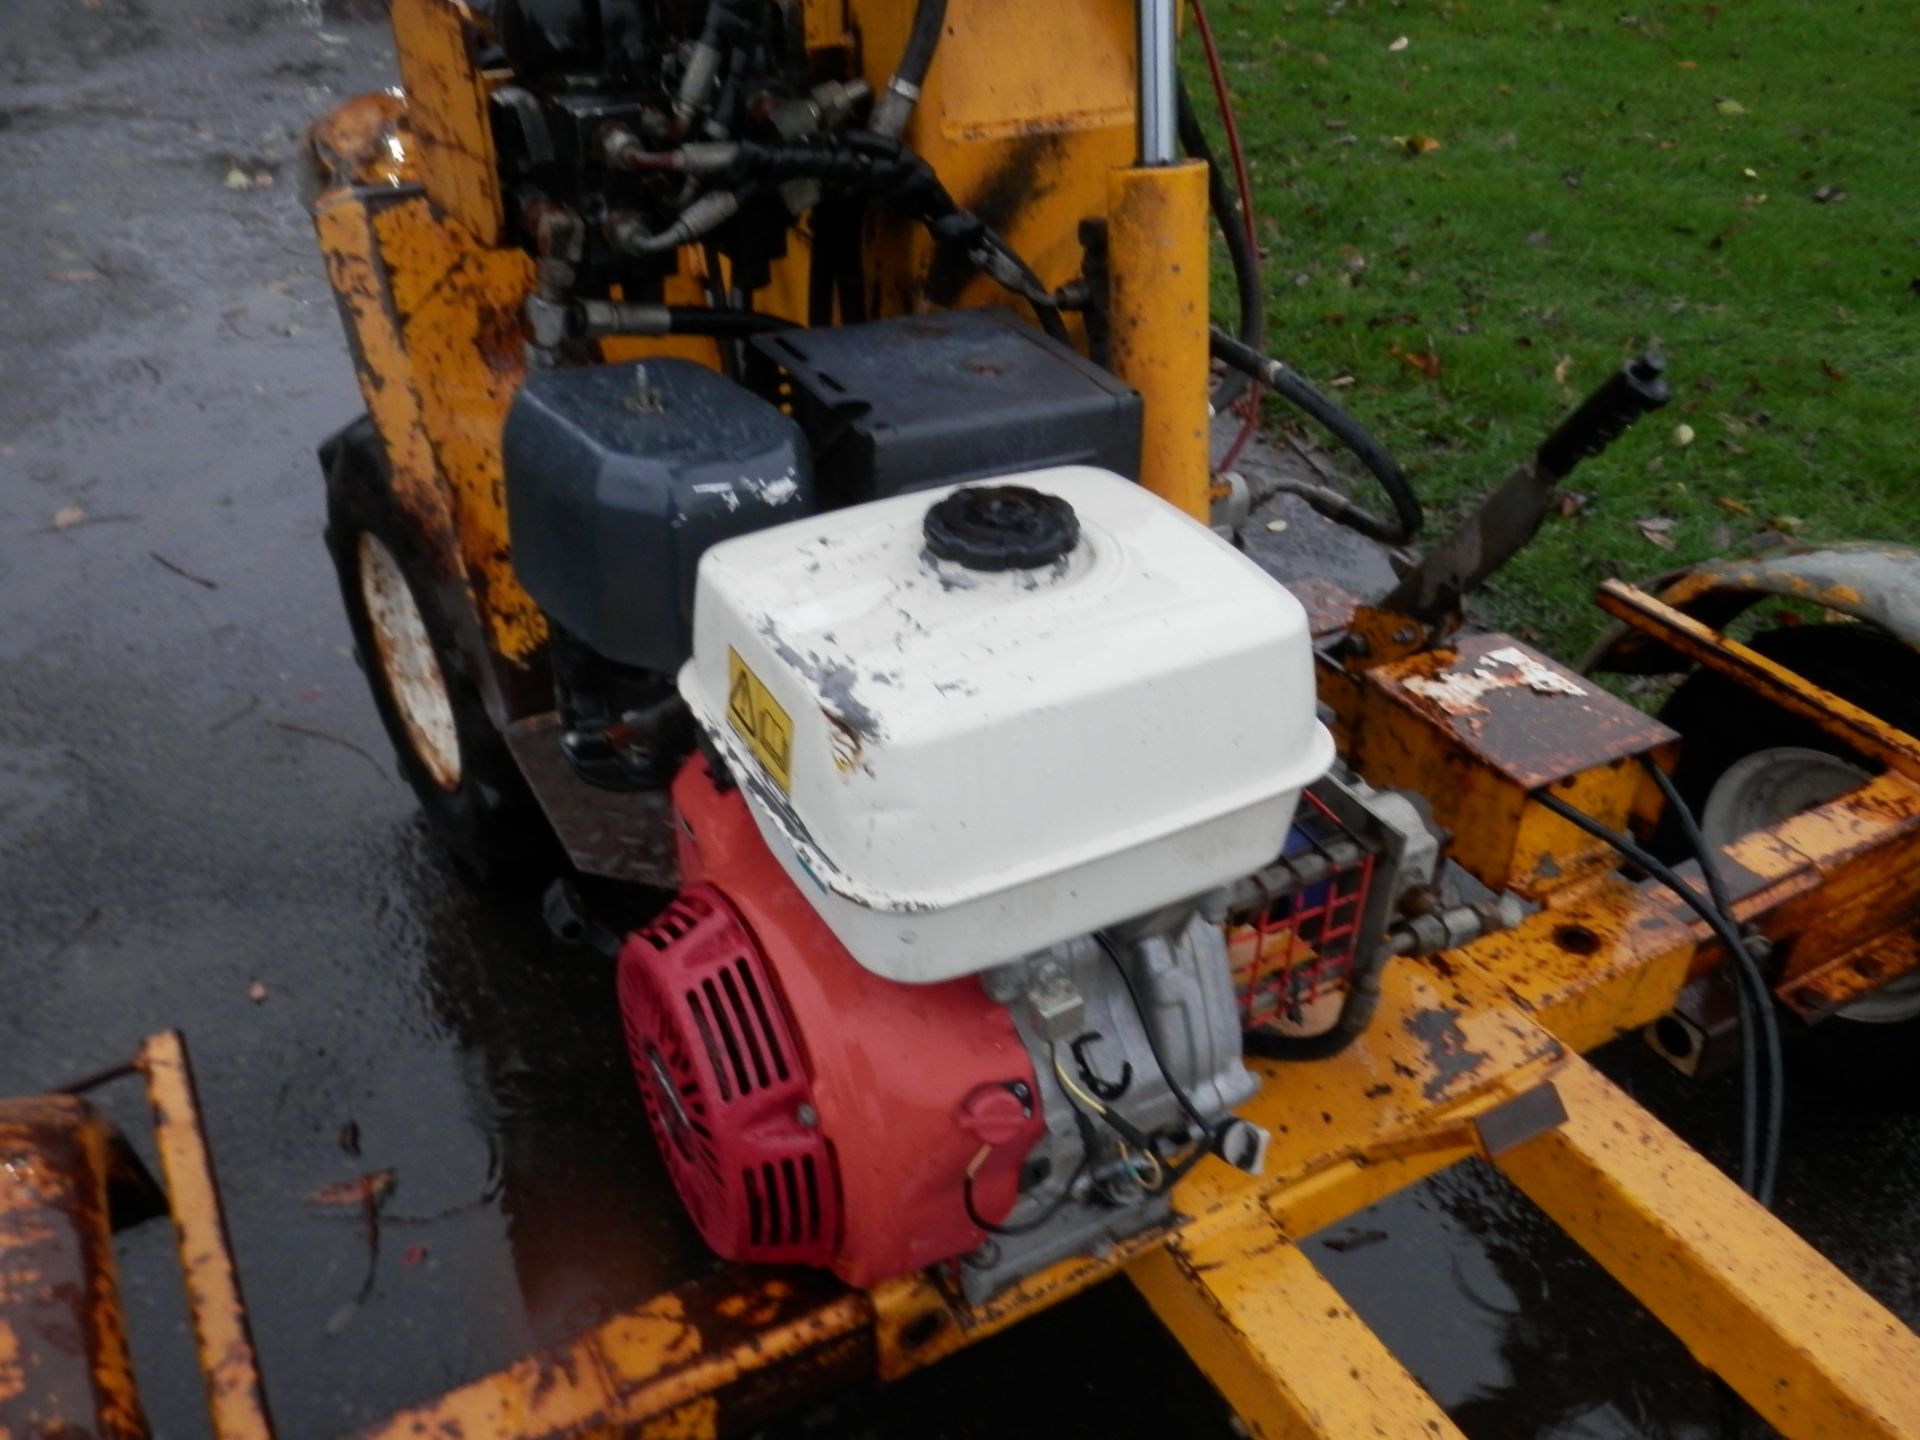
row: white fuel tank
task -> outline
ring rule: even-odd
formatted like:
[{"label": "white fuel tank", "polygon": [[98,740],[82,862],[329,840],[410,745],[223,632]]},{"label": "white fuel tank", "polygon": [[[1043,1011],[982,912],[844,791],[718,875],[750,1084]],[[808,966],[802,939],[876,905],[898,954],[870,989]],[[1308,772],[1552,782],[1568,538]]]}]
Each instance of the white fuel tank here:
[{"label": "white fuel tank", "polygon": [[[1224,540],[1140,487],[1103,470],[1064,466],[991,481],[1067,501],[1070,550],[1023,568],[973,568],[1041,556],[1062,512],[1042,500],[1038,519],[966,485],[958,525],[927,534],[928,510],[956,490],[917,492],[779,526],[713,546],[699,562],[692,657],[680,674],[681,693],[741,784],[765,840],[855,958],[875,973],[903,982],[933,982],[982,969],[1196,894],[1269,863],[1280,851],[1301,789],[1330,766],[1334,743],[1318,720],[1307,617],[1294,597]],[[968,547],[1005,525],[1010,554]]]}]

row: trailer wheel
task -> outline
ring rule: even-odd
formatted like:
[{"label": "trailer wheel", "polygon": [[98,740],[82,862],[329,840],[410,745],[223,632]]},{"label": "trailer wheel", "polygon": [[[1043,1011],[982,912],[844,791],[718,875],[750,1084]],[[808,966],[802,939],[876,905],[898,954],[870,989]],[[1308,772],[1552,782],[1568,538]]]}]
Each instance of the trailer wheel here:
[{"label": "trailer wheel", "polygon": [[[1686,737],[1675,784],[1698,815],[1707,843],[1717,847],[1847,792],[1872,774],[1871,766],[1817,727],[1772,707],[1758,707],[1739,685],[1714,671],[1700,670],[1676,690],[1660,717]],[[1829,1086],[1862,1098],[1910,1106],[1920,1103],[1920,972],[1909,972],[1797,1036],[1794,1051],[1799,1067]],[[1869,625],[1856,623],[1800,626],[1764,632],[1747,643],[1760,653],[1894,725],[1920,734],[1920,653]],[[1685,851],[1676,827],[1668,827],[1660,847],[1671,855]]]},{"label": "trailer wheel", "polygon": [[556,866],[556,849],[550,828],[485,707],[421,546],[392,495],[389,471],[376,432],[365,416],[328,441],[321,451],[327,490],[327,541],[362,671],[404,777],[413,789],[433,832],[465,869],[483,881],[551,872]]}]

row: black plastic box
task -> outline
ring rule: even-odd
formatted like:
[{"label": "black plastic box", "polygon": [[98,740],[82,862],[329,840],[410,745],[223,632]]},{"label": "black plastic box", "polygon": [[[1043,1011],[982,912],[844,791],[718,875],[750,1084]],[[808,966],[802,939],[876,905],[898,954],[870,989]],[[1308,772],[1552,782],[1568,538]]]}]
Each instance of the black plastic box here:
[{"label": "black plastic box", "polygon": [[812,443],[815,479],[822,508],[833,508],[928,487],[1062,464],[1088,464],[1138,479],[1142,403],[1137,394],[1114,376],[1002,310],[972,310],[889,319],[833,329],[784,331],[757,337],[751,343],[748,382],[790,411]]},{"label": "black plastic box", "polygon": [[532,373],[509,407],[503,443],[508,518],[515,574],[540,608],[594,651],[624,665],[672,673],[690,654],[695,573],[699,557],[713,543],[815,513],[814,483],[805,440],[798,426],[775,407],[717,372],[686,361],[666,359]]}]

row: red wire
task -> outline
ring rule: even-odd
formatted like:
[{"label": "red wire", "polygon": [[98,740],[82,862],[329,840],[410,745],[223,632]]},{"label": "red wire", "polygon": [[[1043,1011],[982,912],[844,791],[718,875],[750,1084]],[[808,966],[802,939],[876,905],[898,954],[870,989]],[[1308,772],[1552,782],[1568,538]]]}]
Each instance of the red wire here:
[{"label": "red wire", "polygon": [[[1196,31],[1200,36],[1231,156],[1239,202],[1250,248],[1254,255],[1257,272],[1258,246],[1249,177],[1242,148],[1235,114],[1215,39],[1202,0],[1190,0]],[[1259,421],[1260,387],[1257,382],[1250,385],[1246,401],[1246,415],[1240,430],[1217,466],[1217,472],[1230,469],[1252,437]]]}]

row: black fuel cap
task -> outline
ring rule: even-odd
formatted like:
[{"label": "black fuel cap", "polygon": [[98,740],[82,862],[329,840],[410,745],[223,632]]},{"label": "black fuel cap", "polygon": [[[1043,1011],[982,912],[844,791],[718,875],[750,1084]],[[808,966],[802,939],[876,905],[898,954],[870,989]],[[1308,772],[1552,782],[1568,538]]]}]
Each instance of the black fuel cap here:
[{"label": "black fuel cap", "polygon": [[967,486],[950,494],[927,509],[923,527],[927,548],[934,556],[980,572],[1038,568],[1059,561],[1077,546],[1081,529],[1072,506],[1062,498],[1019,485]]}]

